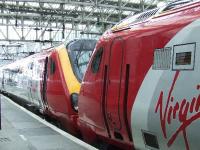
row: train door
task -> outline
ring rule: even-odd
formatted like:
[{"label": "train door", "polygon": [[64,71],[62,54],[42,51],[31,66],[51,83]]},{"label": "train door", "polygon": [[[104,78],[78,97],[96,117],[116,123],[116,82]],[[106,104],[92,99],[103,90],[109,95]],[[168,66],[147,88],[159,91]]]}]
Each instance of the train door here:
[{"label": "train door", "polygon": [[40,85],[41,77],[40,79],[41,68],[40,68],[41,66],[39,61],[41,60],[37,60],[33,62],[35,63],[34,64],[32,70],[32,79],[31,77],[32,81],[31,94],[34,102],[36,105],[40,107],[42,105],[41,102],[41,89]]},{"label": "train door", "polygon": [[44,66],[44,70],[42,82],[42,97],[43,103],[45,108],[47,108],[48,104],[47,103],[47,97],[46,93],[47,89],[47,85],[48,71],[48,57],[46,57],[45,60]]},{"label": "train door", "polygon": [[[26,81],[27,82],[28,98],[31,103],[34,103],[34,98],[32,92],[33,78],[33,62],[31,62],[32,63],[29,63],[27,70],[26,68],[26,73],[20,78],[24,78],[22,80]],[[26,89],[25,86],[24,89]]]},{"label": "train door", "polygon": [[121,83],[122,79],[123,55],[124,55],[123,48],[123,39],[119,38],[116,38],[113,42],[110,49],[109,63],[108,66],[108,78],[106,90],[106,104],[105,102],[106,108],[106,120],[108,125],[108,129],[110,133],[111,138],[123,139],[121,135],[120,131],[122,127],[122,120],[120,117],[121,109],[122,109],[120,105]]},{"label": "train door", "polygon": [[38,79],[39,81],[38,74],[40,72],[37,72],[38,65],[36,60],[35,62],[34,60],[33,65],[32,71],[31,82],[32,80],[31,88],[31,92],[32,98],[35,104],[38,104]]}]

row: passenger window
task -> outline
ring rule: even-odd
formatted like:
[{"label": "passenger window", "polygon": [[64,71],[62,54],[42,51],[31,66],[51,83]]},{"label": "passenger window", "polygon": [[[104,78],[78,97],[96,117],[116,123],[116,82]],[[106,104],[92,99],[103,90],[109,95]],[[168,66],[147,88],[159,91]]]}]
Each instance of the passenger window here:
[{"label": "passenger window", "polygon": [[91,68],[93,73],[97,73],[99,69],[102,57],[103,52],[103,48],[101,48],[103,47],[99,48],[92,61],[92,63]]},{"label": "passenger window", "polygon": [[34,66],[33,62],[31,62],[28,67],[31,71],[33,68],[33,64]]},{"label": "passenger window", "polygon": [[55,73],[56,65],[55,67],[55,62],[51,57],[50,62],[50,74],[54,74]]}]

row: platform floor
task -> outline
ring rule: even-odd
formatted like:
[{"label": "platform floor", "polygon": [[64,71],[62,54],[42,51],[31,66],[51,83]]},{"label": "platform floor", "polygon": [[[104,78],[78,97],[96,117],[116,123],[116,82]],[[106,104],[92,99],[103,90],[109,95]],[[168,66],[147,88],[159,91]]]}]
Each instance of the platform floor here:
[{"label": "platform floor", "polygon": [[8,97],[1,96],[1,120],[2,128],[0,131],[0,150],[85,150],[87,149],[96,150],[95,148],[70,135],[67,133],[50,124],[44,120],[33,114],[22,107],[16,104],[7,98]]}]

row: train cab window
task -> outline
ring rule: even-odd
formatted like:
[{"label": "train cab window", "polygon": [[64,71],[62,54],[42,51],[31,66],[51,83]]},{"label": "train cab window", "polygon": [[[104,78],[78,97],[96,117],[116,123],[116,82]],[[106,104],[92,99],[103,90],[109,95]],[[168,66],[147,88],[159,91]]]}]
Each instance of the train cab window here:
[{"label": "train cab window", "polygon": [[90,39],[82,39],[78,40],[75,40],[69,43],[66,47],[68,51],[69,56],[73,71],[78,80],[81,81],[85,72],[87,68],[87,66],[91,56],[96,44],[96,40]]},{"label": "train cab window", "polygon": [[102,57],[103,52],[103,48],[102,47],[98,49],[97,52],[94,57],[92,61],[91,68],[93,73],[97,73],[99,69]]},{"label": "train cab window", "polygon": [[50,74],[54,74],[56,69],[55,61],[51,58],[50,61]]}]

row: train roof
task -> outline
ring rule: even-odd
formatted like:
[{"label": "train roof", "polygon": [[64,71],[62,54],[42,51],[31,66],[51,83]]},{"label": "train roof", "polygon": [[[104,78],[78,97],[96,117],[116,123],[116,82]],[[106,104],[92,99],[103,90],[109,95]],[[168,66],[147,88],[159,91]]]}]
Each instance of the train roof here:
[{"label": "train roof", "polygon": [[198,3],[200,2],[199,0],[194,2],[190,0],[177,0],[177,1],[170,3],[164,6],[159,8],[155,8],[138,14],[131,16],[128,17],[123,20],[111,28],[111,30],[110,30],[112,33],[117,32],[124,30],[129,29],[133,26],[141,23],[146,22],[152,19],[152,18],[168,14],[171,12],[176,11],[174,10],[180,9],[184,7],[187,7],[196,3]]}]

